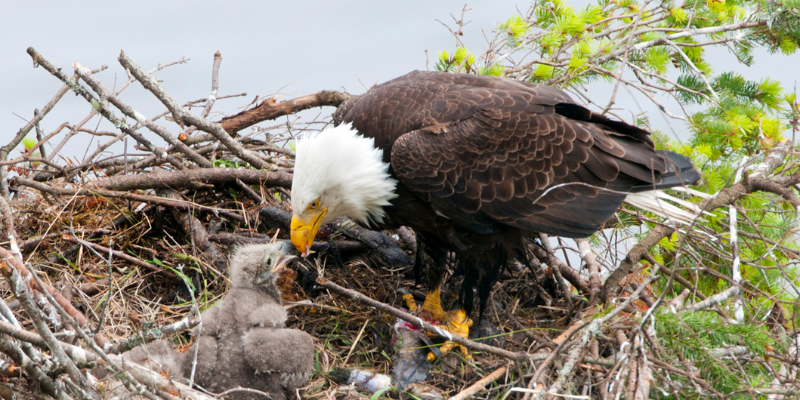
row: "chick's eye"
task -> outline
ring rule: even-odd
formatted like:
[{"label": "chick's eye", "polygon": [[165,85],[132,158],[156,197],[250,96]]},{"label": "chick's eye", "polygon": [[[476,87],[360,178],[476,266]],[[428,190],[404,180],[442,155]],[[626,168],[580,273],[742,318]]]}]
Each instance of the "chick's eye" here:
[{"label": "chick's eye", "polygon": [[313,210],[317,209],[320,205],[319,199],[314,201],[307,207],[311,210]]}]

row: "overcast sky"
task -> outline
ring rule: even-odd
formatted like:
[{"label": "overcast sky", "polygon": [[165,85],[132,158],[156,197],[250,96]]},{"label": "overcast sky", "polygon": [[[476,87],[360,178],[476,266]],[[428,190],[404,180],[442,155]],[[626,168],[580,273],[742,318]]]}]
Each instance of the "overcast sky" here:
[{"label": "overcast sky", "polygon": [[[14,114],[29,120],[35,108],[41,108],[62,84],[41,68],[34,69],[25,48],[33,46],[47,59],[71,74],[73,61],[95,69],[105,63],[110,68],[98,75],[109,88],[127,79],[116,59],[121,48],[146,69],[185,57],[192,59],[188,64],[169,68],[158,73],[164,87],[182,102],[208,96],[213,53],[220,50],[223,59],[220,75],[220,95],[246,92],[250,98],[280,92],[284,99],[328,89],[346,90],[357,95],[373,84],[388,80],[413,70],[426,68],[426,49],[430,52],[431,68],[437,51],[454,49],[454,38],[436,19],[452,24],[450,14],[459,15],[465,1],[305,1],[301,2],[231,1],[226,2],[169,0],[165,1],[86,1],[78,3],[58,1],[5,1],[0,21],[0,54],[4,55],[0,68],[0,116],[1,138],[10,138],[25,122]],[[470,2],[464,41],[473,52],[480,53],[484,48],[483,30],[487,32],[518,9],[526,10],[529,2],[515,0]],[[752,80],[771,75],[791,88],[797,76],[795,65],[800,65],[800,56],[764,56],[751,68],[735,66],[735,59],[720,51],[719,58]],[[86,101],[68,94],[42,124],[46,133],[65,121],[75,124],[89,112]],[[164,107],[137,85],[127,90],[122,98],[148,117],[160,111]],[[229,111],[246,103],[242,98],[218,103],[217,110]],[[589,95],[601,102],[609,96],[602,88]],[[639,113],[636,104],[626,99],[621,105]],[[673,124],[673,129],[686,132],[685,126]],[[655,124],[664,120],[659,116],[651,116]],[[572,6],[590,3],[572,0]],[[712,64],[718,68],[721,64],[715,60]]]}]

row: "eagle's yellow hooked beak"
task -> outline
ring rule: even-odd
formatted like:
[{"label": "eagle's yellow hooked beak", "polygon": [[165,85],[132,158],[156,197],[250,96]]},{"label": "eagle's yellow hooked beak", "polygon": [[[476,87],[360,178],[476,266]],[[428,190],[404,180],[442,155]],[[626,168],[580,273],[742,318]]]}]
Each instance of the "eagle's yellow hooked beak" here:
[{"label": "eagle's yellow hooked beak", "polygon": [[296,214],[293,216],[291,224],[291,238],[292,244],[296,247],[303,257],[307,257],[310,253],[310,248],[313,243],[315,237],[319,230],[323,218],[327,212],[327,208],[326,208],[312,214],[309,219],[311,222],[307,223],[298,218]]}]

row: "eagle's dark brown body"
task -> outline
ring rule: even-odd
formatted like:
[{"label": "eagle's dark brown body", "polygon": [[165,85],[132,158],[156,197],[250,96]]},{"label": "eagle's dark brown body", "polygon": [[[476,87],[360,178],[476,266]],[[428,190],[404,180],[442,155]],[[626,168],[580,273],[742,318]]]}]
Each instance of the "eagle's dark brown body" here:
[{"label": "eagle's dark brown body", "polygon": [[430,266],[434,273],[427,283],[432,286],[440,284],[448,251],[455,254],[458,267],[465,275],[462,293],[462,306],[471,309],[473,288],[477,286],[483,304],[500,270],[511,257],[525,261],[524,238],[534,232],[577,238],[586,237],[597,231],[622,203],[627,193],[694,183],[700,178],[688,159],[673,153],[656,151],[648,131],[594,113],[575,103],[562,91],[546,86],[492,77],[430,72],[413,72],[372,88],[363,95],[343,103],[334,114],[335,123],[351,123],[362,135],[374,138],[376,146],[384,150],[384,161],[391,163],[391,172],[398,181],[397,197],[386,210],[387,224],[393,226],[404,225],[415,229],[419,239],[418,267]]}]

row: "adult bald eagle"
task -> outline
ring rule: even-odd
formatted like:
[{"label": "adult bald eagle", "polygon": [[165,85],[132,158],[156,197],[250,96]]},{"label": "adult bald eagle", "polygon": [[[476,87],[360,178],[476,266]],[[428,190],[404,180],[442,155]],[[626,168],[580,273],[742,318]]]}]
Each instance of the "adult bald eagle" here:
[{"label": "adult bald eagle", "polygon": [[[671,152],[655,150],[648,131],[599,115],[575,103],[566,93],[552,87],[494,77],[431,72],[413,72],[377,86],[341,105],[333,115],[337,127],[297,142],[292,197],[294,216],[291,229],[292,242],[305,256],[321,225],[343,215],[361,223],[376,222],[385,228],[407,226],[416,231],[418,244],[416,268],[425,268],[430,291],[422,310],[460,334],[467,333],[475,288],[482,308],[501,269],[514,258],[527,263],[525,238],[537,232],[574,238],[585,238],[600,229],[630,193],[693,184],[700,178],[689,159]],[[439,303],[439,288],[444,277],[448,255],[453,255],[458,269],[465,275],[459,298],[459,311],[443,312]]]}]

